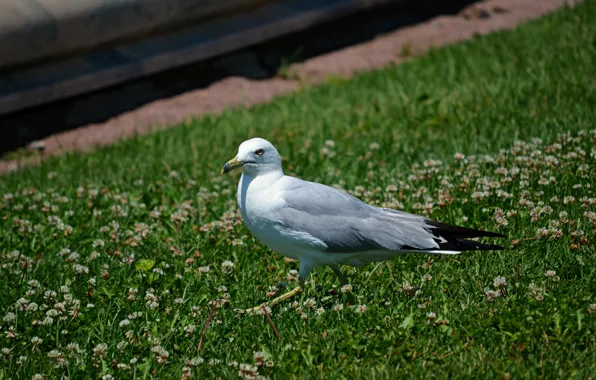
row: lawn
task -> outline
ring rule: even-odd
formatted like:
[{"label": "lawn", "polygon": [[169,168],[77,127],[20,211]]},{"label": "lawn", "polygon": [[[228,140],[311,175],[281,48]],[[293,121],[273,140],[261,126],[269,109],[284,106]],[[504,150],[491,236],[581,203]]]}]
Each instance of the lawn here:
[{"label": "lawn", "polygon": [[[264,105],[201,118],[172,129],[128,140],[87,154],[70,154],[0,177],[0,379],[117,378],[235,378],[239,375],[294,378],[593,378],[596,368],[596,0],[589,0],[575,8],[567,8],[520,27],[439,49],[405,64],[359,75],[348,81],[334,79]],[[283,157],[287,174],[340,187],[370,203],[427,215],[442,221],[505,233],[505,251],[470,253],[447,257],[411,255],[359,268],[343,268],[355,287],[352,297],[343,293],[331,270],[320,268],[312,272],[303,295],[272,308],[270,314],[279,338],[265,315],[239,313],[282,292],[275,284],[294,286],[296,265],[258,243],[243,225],[234,200],[238,175],[220,176],[220,169],[242,141],[256,135],[273,141]],[[336,286],[336,295],[325,292]]]}]

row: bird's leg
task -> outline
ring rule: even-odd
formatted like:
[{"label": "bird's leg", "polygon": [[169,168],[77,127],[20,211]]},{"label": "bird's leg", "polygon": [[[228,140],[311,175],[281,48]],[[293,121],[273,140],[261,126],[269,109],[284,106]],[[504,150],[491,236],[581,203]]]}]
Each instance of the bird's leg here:
[{"label": "bird's leg", "polygon": [[251,308],[245,310],[245,312],[254,312],[262,309],[262,307],[272,307],[276,305],[281,302],[293,297],[302,291],[302,288],[299,286],[290,291],[276,298],[269,302],[264,303],[258,306]]},{"label": "bird's leg", "polygon": [[305,289],[305,280],[306,276],[313,267],[305,261],[301,261],[300,265],[299,280],[299,286],[286,293],[285,293],[269,302],[264,303],[258,306],[251,308],[245,310],[245,312],[254,312],[263,308],[261,307],[267,306],[271,307],[276,305],[281,302],[293,297]]},{"label": "bird's leg", "polygon": [[343,286],[348,284],[348,281],[344,274],[342,273],[339,265],[338,264],[334,264],[330,266],[331,268],[339,279],[341,285]]},{"label": "bird's leg", "polygon": [[[341,271],[340,267],[338,264],[334,264],[330,266],[338,278],[342,287],[349,284],[348,280],[345,276]],[[348,294],[349,302],[354,303],[355,303],[356,300],[353,293],[349,292]]]}]

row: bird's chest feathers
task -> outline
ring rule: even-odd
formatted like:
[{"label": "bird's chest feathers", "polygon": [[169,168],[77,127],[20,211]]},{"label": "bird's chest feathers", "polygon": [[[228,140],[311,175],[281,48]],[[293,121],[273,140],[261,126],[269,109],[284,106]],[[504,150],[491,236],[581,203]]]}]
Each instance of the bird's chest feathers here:
[{"label": "bird's chest feathers", "polygon": [[276,221],[273,216],[284,200],[278,198],[270,181],[265,178],[257,178],[253,179],[243,175],[238,187],[238,202],[244,221],[251,232],[261,238],[266,238],[266,236],[261,236],[267,231],[271,231],[271,227],[276,225]]}]

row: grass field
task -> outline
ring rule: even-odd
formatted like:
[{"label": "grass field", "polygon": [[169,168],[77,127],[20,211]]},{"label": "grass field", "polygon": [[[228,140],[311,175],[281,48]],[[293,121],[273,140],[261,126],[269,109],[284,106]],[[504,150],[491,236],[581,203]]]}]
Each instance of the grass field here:
[{"label": "grass field", "polygon": [[[206,116],[176,128],[125,141],[89,154],[69,154],[0,178],[0,379],[117,378],[227,378],[261,376],[276,378],[447,378],[595,378],[596,368],[596,65],[596,1],[589,0],[575,8],[565,9],[518,28],[440,49],[402,65],[359,75],[349,81],[334,80],[258,107],[226,111],[222,116]],[[264,315],[244,315],[237,311],[267,300],[280,280],[292,287],[296,264],[258,244],[242,223],[235,201],[237,176],[223,177],[218,173],[226,160],[234,156],[239,142],[256,135],[272,140],[284,157],[286,173],[340,187],[373,204],[424,214],[442,221],[504,233],[506,250],[445,257],[412,255],[355,269],[343,268],[356,288],[354,305],[342,291],[330,296],[318,289],[340,286],[330,269],[314,270],[304,294],[270,310],[279,338]],[[211,311],[213,317],[202,339],[202,333]]]}]

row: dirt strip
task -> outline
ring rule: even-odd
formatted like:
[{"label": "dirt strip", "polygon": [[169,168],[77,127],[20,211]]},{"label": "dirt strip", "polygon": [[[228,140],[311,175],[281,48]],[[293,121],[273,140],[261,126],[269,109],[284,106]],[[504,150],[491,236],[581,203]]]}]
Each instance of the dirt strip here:
[{"label": "dirt strip", "polygon": [[252,105],[270,101],[275,97],[297,90],[303,82],[318,83],[330,76],[349,76],[361,71],[366,71],[402,62],[407,58],[399,51],[410,50],[413,55],[422,54],[432,46],[441,46],[503,29],[510,29],[526,21],[537,18],[567,4],[572,5],[580,1],[550,0],[486,0],[470,6],[455,16],[442,16],[377,37],[369,41],[315,57],[289,66],[284,79],[279,77],[257,80],[240,77],[229,77],[202,88],[148,103],[135,109],[120,114],[102,123],[91,124],[53,135],[30,145],[34,148],[44,147],[43,155],[19,161],[13,160],[0,160],[0,174],[15,170],[26,165],[37,164],[44,158],[70,151],[87,151],[99,146],[104,146],[122,139],[173,126],[182,122],[188,118],[208,113],[216,114],[227,108],[242,105]]}]

